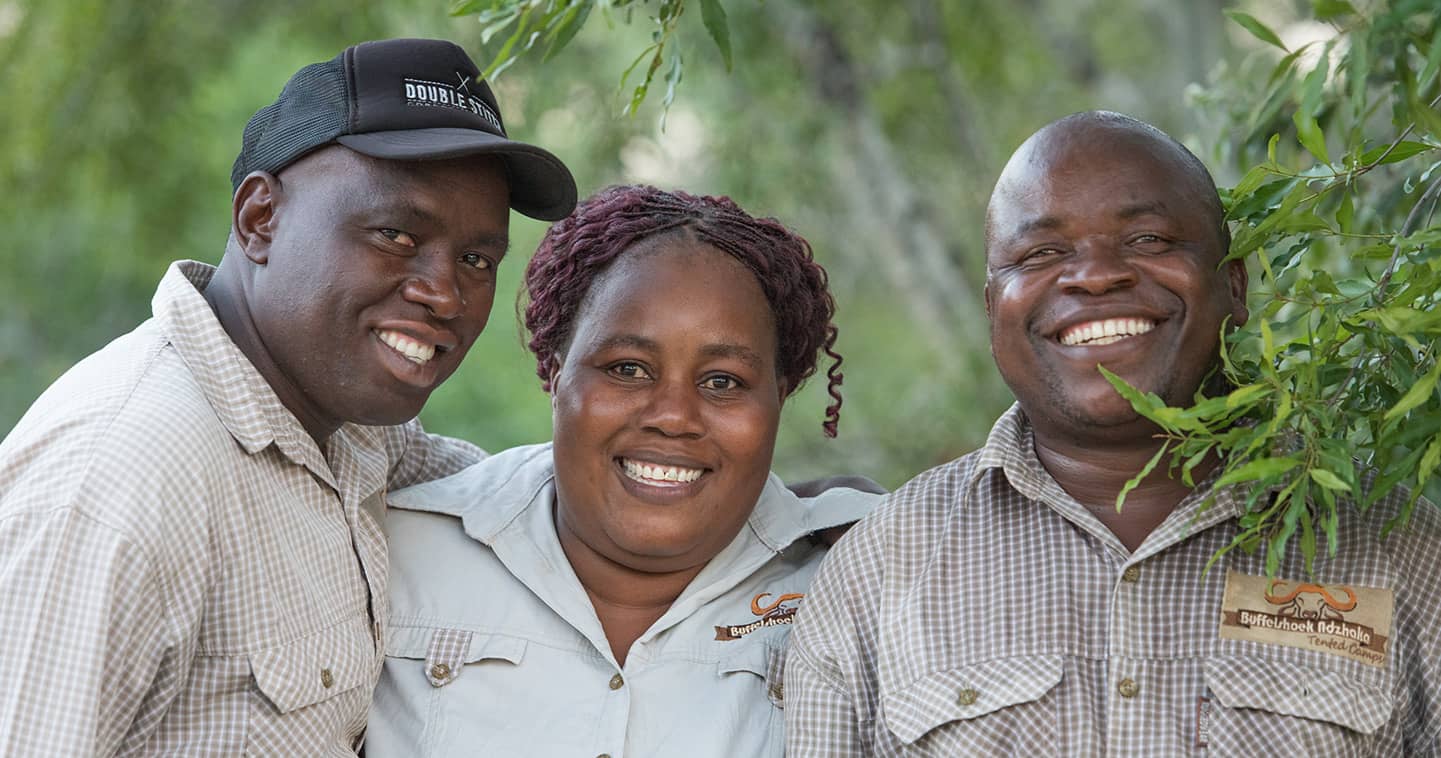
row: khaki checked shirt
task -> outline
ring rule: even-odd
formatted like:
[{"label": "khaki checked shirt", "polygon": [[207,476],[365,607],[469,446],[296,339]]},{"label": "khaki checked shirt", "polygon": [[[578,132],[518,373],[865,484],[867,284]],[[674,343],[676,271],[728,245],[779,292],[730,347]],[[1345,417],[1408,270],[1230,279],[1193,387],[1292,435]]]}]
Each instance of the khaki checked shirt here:
[{"label": "khaki checked shirt", "polygon": [[387,562],[382,524],[384,491],[452,473],[484,455],[466,443],[425,435],[417,423],[387,428],[345,425],[318,448],[224,331],[201,294],[215,270],[197,262],[178,262],[163,277],[153,301],[154,317],[77,365],[43,394],[0,446],[0,756],[205,755],[317,756],[353,754],[365,725],[368,704],[382,664]]},{"label": "khaki checked shirt", "polygon": [[1400,509],[1404,493],[1391,493],[1363,515],[1344,503],[1339,514],[1340,549],[1333,558],[1318,557],[1310,576],[1296,551],[1283,560],[1274,580],[1265,579],[1264,555],[1233,551],[1202,575],[1208,559],[1233,539],[1246,490],[1202,485],[1133,553],[1047,474],[1034,454],[1030,426],[1015,406],[996,423],[984,449],[927,472],[896,492],[831,550],[798,614],[785,673],[788,756],[1271,756],[1436,756],[1441,718],[1441,520],[1431,504],[1419,502],[1410,526],[1379,539],[1380,526]]}]

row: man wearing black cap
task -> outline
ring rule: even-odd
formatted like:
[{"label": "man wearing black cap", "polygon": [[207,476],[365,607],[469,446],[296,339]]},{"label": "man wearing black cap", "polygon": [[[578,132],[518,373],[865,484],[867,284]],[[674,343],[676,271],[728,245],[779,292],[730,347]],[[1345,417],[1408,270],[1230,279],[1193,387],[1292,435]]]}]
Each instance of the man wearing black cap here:
[{"label": "man wearing black cap", "polygon": [[219,268],[187,260],[173,264],[154,295],[154,318],[78,364],[43,394],[0,446],[0,730],[0,755],[187,754],[344,755],[357,746],[384,649],[387,560],[381,523],[385,490],[449,474],[482,455],[466,443],[427,436],[414,419],[432,390],[452,373],[485,325],[494,296],[496,267],[507,251],[509,207],[546,221],[564,217],[575,204],[576,188],[566,166],[546,151],[508,139],[493,95],[466,54],[448,41],[392,40],[362,44],[296,73],[276,102],[251,118],[235,168],[231,235]]}]

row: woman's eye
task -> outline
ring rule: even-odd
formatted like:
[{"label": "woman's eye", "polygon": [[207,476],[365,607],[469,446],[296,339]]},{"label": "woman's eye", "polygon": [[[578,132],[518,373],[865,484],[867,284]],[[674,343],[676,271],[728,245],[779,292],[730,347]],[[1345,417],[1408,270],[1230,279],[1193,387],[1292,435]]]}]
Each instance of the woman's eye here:
[{"label": "woman's eye", "polygon": [[642,379],[649,378],[649,375],[643,366],[634,362],[621,362],[611,366],[609,370],[614,375],[630,379]]},{"label": "woman's eye", "polygon": [[465,253],[460,256],[460,261],[466,265],[481,270],[487,270],[493,267],[491,262],[481,254],[472,252],[470,253]]},{"label": "woman's eye", "polygon": [[390,228],[381,228],[380,233],[388,239],[402,245],[410,247],[416,247],[416,240],[408,233],[398,230]]}]

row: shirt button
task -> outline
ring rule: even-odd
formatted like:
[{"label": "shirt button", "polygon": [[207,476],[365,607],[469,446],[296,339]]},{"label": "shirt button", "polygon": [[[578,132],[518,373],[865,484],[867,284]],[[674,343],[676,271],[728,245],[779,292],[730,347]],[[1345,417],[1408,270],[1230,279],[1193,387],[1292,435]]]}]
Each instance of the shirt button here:
[{"label": "shirt button", "polygon": [[330,668],[322,668],[320,674],[321,682],[324,688],[329,689],[334,685],[334,678]]},{"label": "shirt button", "polygon": [[623,677],[619,674],[615,674],[609,681],[609,688],[612,690],[617,690],[624,686],[624,682]]},{"label": "shirt button", "polygon": [[1126,698],[1133,698],[1139,693],[1139,686],[1132,678],[1124,678],[1118,684],[1117,688],[1120,695]]},{"label": "shirt button", "polygon": [[1123,570],[1122,580],[1129,583],[1134,583],[1138,581],[1140,574],[1140,570],[1138,566],[1130,566]]},{"label": "shirt button", "polygon": [[451,669],[449,665],[445,663],[436,663],[430,667],[430,674],[431,678],[440,681],[448,679],[451,673]]},{"label": "shirt button", "polygon": [[975,689],[967,688],[960,691],[957,699],[959,704],[965,706],[973,705],[978,700],[978,693]]}]

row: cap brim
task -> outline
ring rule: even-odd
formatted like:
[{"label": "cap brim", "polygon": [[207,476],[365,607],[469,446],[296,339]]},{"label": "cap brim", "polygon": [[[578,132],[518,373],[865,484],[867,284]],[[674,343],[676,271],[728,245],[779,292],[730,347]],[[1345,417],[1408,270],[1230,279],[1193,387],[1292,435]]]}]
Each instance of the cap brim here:
[{"label": "cap brim", "polygon": [[483,131],[459,128],[428,128],[343,135],[336,140],[351,150],[373,157],[396,160],[434,160],[493,153],[506,162],[510,181],[510,206],[524,215],[541,220],[556,221],[569,215],[577,203],[577,189],[571,172],[555,155],[535,146],[513,141]]}]

